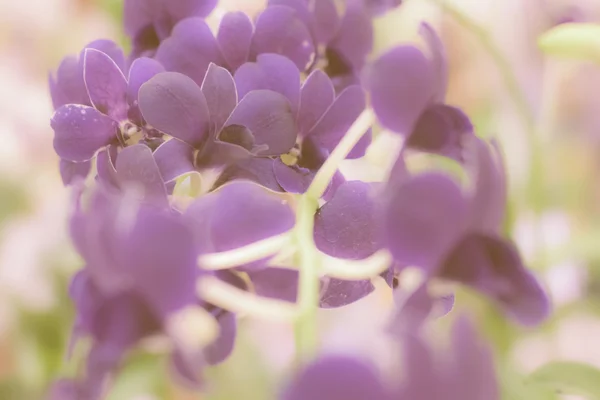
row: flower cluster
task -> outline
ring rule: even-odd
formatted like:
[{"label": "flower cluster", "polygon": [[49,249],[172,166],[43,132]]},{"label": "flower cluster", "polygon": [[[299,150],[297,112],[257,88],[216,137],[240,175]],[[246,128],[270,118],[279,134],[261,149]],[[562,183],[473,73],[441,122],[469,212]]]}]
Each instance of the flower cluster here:
[{"label": "flower cluster", "polygon": [[[499,145],[478,138],[468,117],[461,110],[444,102],[448,70],[442,42],[430,25],[422,24],[421,33],[426,50],[410,45],[397,46],[367,64],[373,45],[373,17],[399,5],[400,1],[345,0],[341,7],[333,0],[271,0],[254,20],[240,12],[225,13],[215,34],[203,19],[215,9],[217,0],[125,0],[125,29],[134,46],[128,57],[110,40],[89,43],[77,57],[65,57],[49,84],[55,112],[51,120],[62,179],[77,194],[70,222],[72,240],[86,265],[72,280],[70,293],[78,312],[72,338],[91,337],[84,376],[60,383],[60,398],[98,399],[106,393],[106,384],[128,351],[155,336],[168,339],[174,373],[190,385],[202,385],[201,367],[224,361],[234,348],[238,313],[305,321],[310,306],[325,308],[346,306],[373,292],[372,278],[382,275],[396,292],[407,295],[401,283],[408,267],[416,268],[422,277],[407,299],[398,301],[393,333],[412,332],[405,360],[410,366],[405,384],[390,390],[359,361],[340,358],[324,359],[307,368],[283,395],[283,399],[344,399],[439,398],[427,390],[454,393],[450,398],[494,399],[494,378],[487,369],[466,371],[454,361],[435,369],[428,348],[414,334],[438,304],[449,312],[454,297],[434,295],[430,286],[441,280],[465,285],[489,297],[509,315],[522,324],[537,324],[549,314],[548,299],[532,274],[525,268],[515,246],[501,234],[507,184]],[[340,161],[364,156],[372,137],[371,126],[376,118],[382,127],[402,137],[404,145],[385,183],[348,181],[338,169]],[[411,173],[404,160],[415,152],[433,153],[456,161],[467,171],[469,185],[462,185],[450,175],[440,172]],[[456,357],[481,357],[466,339],[474,334],[461,323],[454,337]],[[472,371],[487,379],[480,393],[467,398],[459,379]],[[190,197],[185,188],[191,176],[202,176],[201,188]]]}]

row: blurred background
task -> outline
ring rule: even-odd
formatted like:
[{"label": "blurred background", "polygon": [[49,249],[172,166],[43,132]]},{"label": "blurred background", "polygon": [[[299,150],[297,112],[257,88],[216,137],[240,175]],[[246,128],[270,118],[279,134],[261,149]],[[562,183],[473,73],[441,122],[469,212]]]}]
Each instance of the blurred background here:
[{"label": "blurred background", "polygon": [[[451,74],[448,103],[462,107],[473,118],[479,135],[496,137],[503,145],[510,182],[510,209],[506,227],[551,294],[556,309],[553,318],[535,332],[516,328],[490,312],[482,312],[481,324],[499,353],[524,374],[553,359],[585,361],[600,366],[600,199],[600,67],[585,63],[544,58],[536,45],[537,36],[557,24],[575,21],[600,22],[600,0],[449,0],[473,21],[459,21],[439,7],[437,0],[409,0],[401,8],[375,21],[377,53],[399,42],[415,41],[419,22],[426,19],[438,29],[449,53]],[[120,26],[121,0],[0,0],[0,400],[41,399],[52,379],[71,374],[78,366],[64,360],[74,311],[66,294],[70,275],[82,265],[70,244],[66,229],[70,192],[62,186],[52,145],[53,134],[49,124],[52,111],[47,85],[48,77],[65,55],[78,53],[85,44],[97,38],[110,38],[126,46]],[[213,383],[210,399],[266,399],[275,379],[293,355],[293,339],[287,326],[244,319],[235,354],[226,363],[207,372]],[[384,358],[389,352],[384,341],[375,339],[384,325],[391,302],[389,296],[379,293],[341,310],[321,312],[324,348]],[[116,384],[110,399],[176,399],[199,398],[169,384],[166,364],[158,356],[132,355]],[[378,179],[395,154],[389,151],[389,138],[381,134],[362,163],[345,167],[364,179]],[[260,8],[261,1],[229,0],[210,18],[216,28],[221,11],[240,8],[252,12]],[[498,48],[506,64],[499,63],[489,44]],[[239,385],[224,384],[233,374],[241,376]]]}]

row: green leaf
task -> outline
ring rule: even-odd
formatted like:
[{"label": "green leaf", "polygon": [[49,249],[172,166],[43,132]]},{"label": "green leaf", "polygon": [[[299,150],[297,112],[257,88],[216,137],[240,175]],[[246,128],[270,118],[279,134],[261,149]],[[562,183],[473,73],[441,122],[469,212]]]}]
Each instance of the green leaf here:
[{"label": "green leaf", "polygon": [[538,45],[543,52],[549,55],[564,58],[592,61],[600,64],[600,24],[582,23],[569,23],[560,25],[544,33],[538,40]]},{"label": "green leaf", "polygon": [[527,379],[529,383],[547,387],[561,393],[572,394],[585,397],[590,400],[600,400],[600,370],[590,365],[574,362],[552,362],[541,367],[530,375]]}]

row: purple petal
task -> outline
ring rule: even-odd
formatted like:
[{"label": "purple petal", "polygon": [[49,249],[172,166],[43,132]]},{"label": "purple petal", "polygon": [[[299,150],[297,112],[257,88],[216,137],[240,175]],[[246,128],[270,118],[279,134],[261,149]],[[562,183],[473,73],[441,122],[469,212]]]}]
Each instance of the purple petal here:
[{"label": "purple petal", "polygon": [[257,155],[266,156],[275,156],[287,153],[294,145],[296,141],[297,129],[294,116],[287,98],[280,94],[269,90],[257,90],[249,93],[242,99],[224,126],[240,125],[249,129],[254,137],[254,142],[257,146],[266,145],[265,149],[258,151]]},{"label": "purple petal", "polygon": [[368,9],[370,14],[374,16],[378,16],[384,14],[394,8],[399,6],[402,2],[402,0],[365,0],[365,4]]},{"label": "purple petal", "polygon": [[141,86],[157,74],[165,71],[164,67],[157,61],[153,59],[145,57],[141,57],[133,61],[129,72],[128,87],[127,91],[128,95],[128,100],[131,105],[138,101],[138,94]]},{"label": "purple petal", "polygon": [[244,63],[248,60],[253,32],[253,25],[248,16],[242,12],[229,12],[222,17],[217,36],[217,40],[224,58],[232,71],[236,70]]},{"label": "purple petal", "polygon": [[244,127],[236,125],[232,125],[221,131],[217,140],[209,143],[204,147],[202,153],[197,154],[196,165],[198,169],[228,166],[253,157],[254,138],[250,131]]},{"label": "purple petal", "polygon": [[298,105],[300,100],[300,73],[295,64],[285,57],[277,54],[259,54],[256,63],[247,63],[241,66],[235,73],[235,80],[240,100],[253,90],[266,89],[274,91],[286,96],[290,103],[295,116],[298,109]]},{"label": "purple petal", "polygon": [[60,174],[64,185],[67,186],[76,183],[81,180],[85,180],[89,173],[91,169],[91,161],[78,162],[74,162],[61,159],[59,167],[60,167]]},{"label": "purple petal", "polygon": [[180,383],[184,386],[196,390],[201,389],[204,382],[201,369],[204,363],[201,359],[204,357],[197,357],[201,354],[194,354],[190,355],[185,353],[180,349],[176,349],[171,355],[170,361],[170,365],[173,377],[177,383]]},{"label": "purple petal", "polygon": [[317,360],[307,367],[289,386],[280,400],[383,400],[391,399],[386,392],[378,373],[373,367],[356,359],[344,356],[329,356]]},{"label": "purple petal", "polygon": [[366,11],[361,0],[355,1],[347,1],[346,11],[342,19],[339,28],[334,38],[329,45],[333,49],[356,71],[360,71],[364,65],[368,56],[371,52],[373,48],[373,23],[371,18]]},{"label": "purple petal", "polygon": [[457,108],[440,104],[436,104],[427,108],[421,115],[407,141],[407,146],[424,152],[428,152],[443,155],[456,160],[460,162],[463,161],[463,144],[465,143],[466,137],[474,134],[474,129],[471,122],[464,112]]},{"label": "purple petal", "polygon": [[434,361],[432,352],[419,335],[402,335],[403,364],[411,367],[406,369],[406,372],[400,392],[393,398],[398,399],[444,399],[449,397],[446,382],[440,374],[439,367]]},{"label": "purple petal", "polygon": [[[97,179],[108,187],[112,187],[116,189],[120,187],[116,169],[114,165],[114,161],[117,155],[115,146],[108,146],[110,147],[99,152],[96,158]],[[115,151],[111,152],[109,149],[113,149],[114,147]]]},{"label": "purple petal", "polygon": [[274,171],[274,160],[269,158],[250,158],[250,159],[242,161],[225,169],[213,186],[213,190],[233,180],[247,180],[255,182],[275,192],[281,192],[283,191],[276,178]]},{"label": "purple petal", "polygon": [[392,320],[390,328],[391,333],[398,336],[402,336],[406,334],[414,334],[419,332],[432,312],[434,305],[434,300],[429,294],[427,290],[427,284],[425,283],[412,293],[405,299],[403,298],[407,295],[401,287],[394,291],[394,299],[397,304]]},{"label": "purple petal", "polygon": [[125,185],[141,186],[143,190],[143,200],[148,203],[159,207],[166,208],[169,206],[166,189],[158,167],[151,150],[146,146],[142,144],[139,144],[127,147],[120,152],[116,162],[117,175],[121,185]]},{"label": "purple petal", "polygon": [[51,120],[51,125],[55,133],[54,140],[54,148],[58,155],[65,160],[79,162],[86,161],[92,158],[96,152],[116,139],[119,127],[117,123],[111,118],[101,113],[93,107],[84,106],[72,104],[68,104],[61,107],[55,112]]},{"label": "purple petal", "polygon": [[308,65],[312,62],[315,50],[309,29],[299,16],[295,10],[289,7],[276,5],[268,7],[260,14],[256,22],[254,35],[252,39],[251,52],[254,57],[263,53],[274,53],[284,55],[295,63],[299,70],[305,70]]},{"label": "purple petal", "polygon": [[201,89],[206,99],[208,109],[210,114],[211,122],[211,132],[219,132],[230,115],[237,105],[237,96],[235,83],[233,78],[230,73],[226,69],[211,63],[202,84]]},{"label": "purple petal", "polygon": [[203,93],[193,80],[183,74],[172,72],[165,72],[155,76],[141,86],[139,93],[139,106],[145,120],[155,128],[163,132],[181,140],[195,147],[200,146],[208,133],[210,117],[207,102]]},{"label": "purple petal", "polygon": [[524,325],[536,325],[543,321],[550,313],[550,305],[546,294],[536,279],[524,266],[517,250],[514,245],[498,237],[479,234],[469,234],[457,245],[446,259],[439,273],[441,277],[463,283],[470,286],[488,296],[497,303],[511,316],[520,323]]},{"label": "purple petal", "polygon": [[68,104],[76,104],[91,105],[89,96],[86,90],[81,67],[77,58],[70,56],[63,59],[56,73],[56,80],[50,74],[50,92],[54,109],[57,109],[62,106]]},{"label": "purple petal", "polygon": [[454,181],[445,175],[437,173],[427,173],[416,176],[400,185],[392,193],[383,215],[383,239],[396,261],[402,265],[410,265],[430,270],[436,267],[444,255],[460,237],[464,231],[468,212],[467,204],[459,188]]},{"label": "purple petal", "polygon": [[271,267],[260,271],[250,272],[249,276],[254,288],[255,293],[260,296],[292,302],[296,302],[297,298],[298,284],[298,271],[284,268]]},{"label": "purple petal", "polygon": [[219,65],[223,65],[223,58],[216,40],[208,26],[202,18],[187,18],[178,23],[173,30],[171,36],[161,43],[156,53],[156,59],[169,71],[173,71],[182,73],[188,76],[192,79],[200,86],[211,62]]},{"label": "purple petal", "polygon": [[370,280],[350,281],[331,278],[325,278],[325,282],[321,291],[319,307],[324,308],[335,308],[345,306],[355,302],[365,297],[374,291],[374,287]]},{"label": "purple petal", "polygon": [[359,181],[348,181],[340,186],[331,200],[319,209],[315,216],[314,239],[318,248],[325,253],[334,257],[349,259],[364,259],[376,252],[380,247],[377,240],[378,222],[375,218],[375,204],[372,195],[373,185]]},{"label": "purple petal", "polygon": [[84,60],[85,54],[86,49],[94,49],[103,53],[107,55],[111,59],[112,59],[122,72],[125,72],[125,57],[123,51],[116,43],[111,40],[105,39],[99,39],[92,42],[86,45],[80,56],[80,60]]},{"label": "purple petal", "polygon": [[330,42],[338,31],[340,26],[341,22],[334,0],[320,0],[314,2],[314,12],[313,10],[315,25],[315,33],[318,43],[323,44]]},{"label": "purple petal", "polygon": [[335,90],[331,81],[327,75],[322,70],[315,70],[307,78],[302,87],[301,92],[300,105],[298,115],[298,123],[301,136],[307,134],[322,117],[335,100]]},{"label": "purple petal", "polygon": [[289,166],[283,163],[280,158],[279,158],[274,161],[273,168],[278,183],[285,192],[290,193],[304,193],[313,181],[316,171],[296,165],[292,166]]},{"label": "purple petal", "polygon": [[187,173],[195,170],[194,163],[194,149],[186,143],[176,139],[171,139],[158,147],[154,153],[154,158],[161,175],[165,182],[170,182]]},{"label": "purple petal", "polygon": [[407,136],[412,132],[414,125],[433,97],[435,89],[434,74],[429,62],[420,50],[412,46],[398,46],[385,53],[377,59],[369,69],[366,78],[366,85],[370,92],[372,106],[381,124],[385,127],[393,131]]},{"label": "purple petal", "polygon": [[162,0],[165,6],[165,10],[171,15],[174,20],[180,20],[190,16],[205,17],[211,13],[217,4],[217,0],[180,0],[176,1],[168,0]]},{"label": "purple petal", "polygon": [[118,121],[126,119],[128,106],[127,101],[127,80],[115,62],[107,55],[97,50],[89,48],[85,50],[84,63],[84,79],[88,93],[92,103],[96,109]]},{"label": "purple petal", "polygon": [[216,340],[205,348],[203,352],[206,362],[210,365],[219,364],[229,357],[234,348],[237,329],[236,315],[230,312],[224,311],[216,318],[220,327],[219,335]]},{"label": "purple petal", "polygon": [[429,24],[425,22],[421,24],[420,31],[421,36],[424,38],[429,48],[432,67],[435,75],[435,92],[434,99],[439,102],[443,102],[446,94],[448,83],[448,67],[446,54],[443,43],[437,33]]}]

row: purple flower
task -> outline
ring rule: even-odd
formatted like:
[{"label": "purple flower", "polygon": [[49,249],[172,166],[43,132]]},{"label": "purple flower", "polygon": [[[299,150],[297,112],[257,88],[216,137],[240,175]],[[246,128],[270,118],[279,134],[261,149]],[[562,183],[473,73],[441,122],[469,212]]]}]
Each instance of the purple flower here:
[{"label": "purple flower", "polygon": [[54,147],[60,157],[73,162],[81,162],[89,160],[102,148],[111,145],[125,146],[128,140],[139,140],[141,136],[146,138],[157,134],[151,129],[145,129],[145,124],[138,110],[137,97],[140,86],[154,75],[163,70],[162,66],[154,60],[147,58],[141,58],[134,61],[129,72],[129,79],[126,79],[121,69],[107,54],[95,49],[87,48],[84,52],[83,62],[84,80],[92,107],[84,104],[66,104],[57,109],[51,120],[51,124],[55,132]]},{"label": "purple flower", "polygon": [[451,346],[445,353],[437,354],[418,336],[408,335],[403,337],[402,368],[404,378],[388,385],[374,367],[362,360],[340,355],[331,355],[322,357],[308,366],[289,384],[280,397],[281,400],[426,400],[435,399],[468,400],[498,400],[500,396],[491,352],[489,348],[480,341],[469,321],[461,317],[453,326]]},{"label": "purple flower", "polygon": [[159,44],[170,35],[173,28],[179,21],[189,17],[205,17],[212,11],[217,4],[217,0],[126,0],[124,6],[124,21],[125,31],[133,42],[132,59],[142,56],[152,57]]},{"label": "purple flower", "polygon": [[431,54],[429,59],[415,46],[398,46],[381,55],[369,68],[366,75],[366,85],[371,95],[372,106],[381,124],[392,131],[403,135],[407,141],[407,147],[422,151],[440,154],[461,161],[465,136],[473,135],[473,127],[468,117],[459,109],[444,103],[448,71],[443,45],[433,29],[428,24],[422,24],[421,33],[428,44]]},{"label": "purple flower", "polygon": [[272,90],[253,90],[244,95],[239,102],[233,77],[226,69],[211,63],[201,87],[197,86],[193,80],[179,73],[169,72],[159,74],[143,85],[140,91],[140,107],[145,118],[154,128],[174,137],[156,150],[155,156],[164,179],[167,183],[184,173],[199,168],[222,166],[252,157],[263,157],[276,156],[288,152],[296,142],[297,130],[291,105],[286,97]]}]

